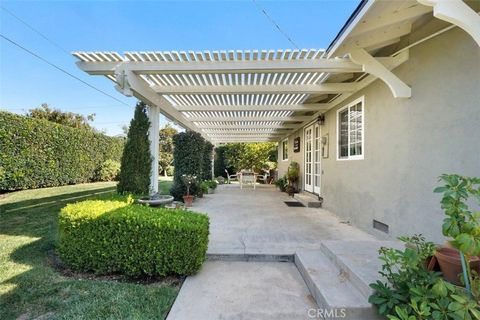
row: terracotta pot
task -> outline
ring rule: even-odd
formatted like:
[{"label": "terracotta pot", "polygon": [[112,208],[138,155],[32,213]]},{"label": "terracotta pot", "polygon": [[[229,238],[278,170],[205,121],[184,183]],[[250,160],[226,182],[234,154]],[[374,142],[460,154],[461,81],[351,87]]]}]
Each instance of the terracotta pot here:
[{"label": "terracotta pot", "polygon": [[[462,269],[459,250],[448,247],[438,247],[435,253],[435,256],[439,264],[441,272],[443,273],[443,276],[447,281],[456,285],[462,285],[461,281],[462,277]],[[479,257],[471,257],[469,262],[471,269],[475,270],[480,271],[480,261]]]},{"label": "terracotta pot", "polygon": [[191,207],[193,202],[194,196],[192,195],[184,195],[183,198],[185,206],[186,207]]}]

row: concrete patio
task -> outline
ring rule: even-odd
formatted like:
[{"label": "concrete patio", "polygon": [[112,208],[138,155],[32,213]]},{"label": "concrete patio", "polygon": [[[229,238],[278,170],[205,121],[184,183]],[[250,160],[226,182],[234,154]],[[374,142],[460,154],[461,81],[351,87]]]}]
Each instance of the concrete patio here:
[{"label": "concrete patio", "polygon": [[240,189],[239,184],[234,184],[219,185],[215,194],[205,195],[204,199],[197,199],[192,210],[207,213],[210,218],[210,224],[209,254],[285,254],[293,255],[299,249],[319,249],[321,240],[375,240],[374,237],[341,221],[332,213],[324,209],[300,207],[289,207],[283,202],[293,200],[285,193],[279,192],[274,185],[257,184],[255,191],[251,186]]},{"label": "concrete patio", "polygon": [[319,208],[289,207],[283,202],[294,200],[271,185],[257,185],[255,190],[251,187],[240,189],[239,184],[219,185],[216,193],[195,201],[192,210],[207,213],[210,218],[210,234],[207,260],[198,274],[187,278],[168,316],[168,320],[206,319],[331,319],[322,316],[322,312],[333,312],[347,319],[377,319],[377,311],[367,302],[372,288],[367,285],[376,279],[379,266],[377,251],[380,246],[396,246],[396,243],[379,241],[372,236],[341,221],[333,213]]}]

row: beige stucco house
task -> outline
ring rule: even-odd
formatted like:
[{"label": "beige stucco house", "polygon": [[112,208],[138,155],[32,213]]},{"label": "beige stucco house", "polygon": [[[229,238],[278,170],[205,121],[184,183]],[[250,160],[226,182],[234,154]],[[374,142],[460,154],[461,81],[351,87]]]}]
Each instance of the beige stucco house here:
[{"label": "beige stucco house", "polygon": [[[387,84],[378,79],[345,98],[339,96],[323,95],[311,97],[309,103],[335,103],[334,107],[323,113],[323,119],[314,119],[280,141],[278,151],[278,175],[283,176],[292,161],[299,162],[301,170],[301,188],[304,193],[322,196],[324,207],[336,213],[343,219],[376,235],[388,237],[420,233],[438,241],[442,241],[440,232],[443,216],[439,202],[440,196],[432,192],[441,173],[457,173],[469,176],[480,176],[480,45],[466,32],[428,14],[409,20],[407,31],[367,50],[377,56],[389,56],[409,50],[409,59],[391,71],[411,88],[411,98],[395,98]],[[327,50],[328,56],[336,56],[348,42],[369,43],[362,35],[372,31],[368,27],[385,24],[377,29],[379,34],[391,32],[394,17],[388,22],[388,12],[393,12],[403,1],[378,2],[365,10],[366,0],[360,6]],[[357,81],[359,74],[335,74],[330,77],[332,82],[341,76],[345,83]],[[480,9],[480,2],[466,2],[477,13]],[[396,30],[403,28],[404,23],[396,25]]]}]

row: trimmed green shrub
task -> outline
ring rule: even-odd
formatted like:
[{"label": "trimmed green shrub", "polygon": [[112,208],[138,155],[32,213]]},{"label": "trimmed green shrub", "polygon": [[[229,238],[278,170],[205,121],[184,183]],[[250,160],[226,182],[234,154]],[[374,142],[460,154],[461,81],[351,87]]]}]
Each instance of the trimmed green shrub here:
[{"label": "trimmed green shrub", "polygon": [[0,112],[0,172],[2,172],[0,180],[0,191],[9,191],[25,189],[58,186],[70,184],[83,183],[93,181],[98,170],[98,166],[109,159],[119,161],[124,145],[124,139],[111,137],[88,129],[74,128],[44,120],[26,117],[6,112]]},{"label": "trimmed green shrub", "polygon": [[61,260],[68,266],[76,270],[85,271],[92,271],[99,274],[121,273],[129,276],[152,275],[162,276],[171,274],[190,275],[198,271],[205,260],[208,242],[209,226],[209,220],[207,215],[182,210],[159,208],[130,204],[120,201],[87,200],[79,203],[69,204],[61,210],[59,218],[59,245],[58,250]]},{"label": "trimmed green shrub", "polygon": [[[202,176],[205,140],[199,133],[192,131],[187,131],[176,134],[173,138],[174,148],[173,153],[174,157],[173,161],[174,169],[174,181],[171,188],[170,193],[177,200],[181,200],[186,193],[186,188],[181,178],[182,175],[194,175],[200,178]],[[193,184],[190,189],[190,194],[197,194],[198,190],[198,184]]]},{"label": "trimmed green shrub", "polygon": [[148,194],[150,190],[150,179],[152,160],[148,135],[150,124],[146,111],[146,106],[143,102],[139,102],[136,106],[134,116],[130,124],[127,139],[121,161],[121,167],[117,189],[118,193]]},{"label": "trimmed green shrub", "polygon": [[213,144],[205,140],[204,145],[203,151],[202,170],[202,179],[204,180],[208,180],[212,179],[212,162]]},{"label": "trimmed green shrub", "polygon": [[118,177],[120,170],[120,162],[112,160],[105,160],[107,161],[103,162],[99,169],[97,170],[96,181],[114,181],[118,179]]}]

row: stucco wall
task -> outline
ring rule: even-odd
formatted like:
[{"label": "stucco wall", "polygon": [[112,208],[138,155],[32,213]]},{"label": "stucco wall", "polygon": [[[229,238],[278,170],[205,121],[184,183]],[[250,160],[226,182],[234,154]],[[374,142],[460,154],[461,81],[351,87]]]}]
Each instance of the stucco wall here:
[{"label": "stucco wall", "polygon": [[[326,122],[322,129],[322,135],[329,133],[329,159],[322,159],[322,193],[325,207],[351,223],[380,237],[392,237],[420,233],[437,242],[442,242],[441,227],[443,216],[439,203],[440,195],[431,193],[437,183],[437,177],[443,173],[457,173],[470,176],[480,176],[480,50],[472,38],[463,31],[456,28],[410,49],[410,60],[393,71],[412,88],[412,97],[408,99],[395,99],[385,84],[378,80],[326,114]],[[365,147],[364,160],[336,161],[336,111],[362,95],[365,99]],[[372,228],[373,218],[389,225],[390,233],[386,235]]]},{"label": "stucco wall", "polygon": [[[302,186],[304,178],[303,176],[304,168],[304,148],[303,129],[295,131],[292,135],[289,136],[288,141],[288,160],[283,162],[282,157],[282,142],[279,143],[278,152],[278,177],[280,178],[284,176],[287,172],[289,164],[293,161],[299,163],[300,167],[300,178],[299,185]],[[300,152],[293,153],[293,142],[296,137],[300,137]]]}]

